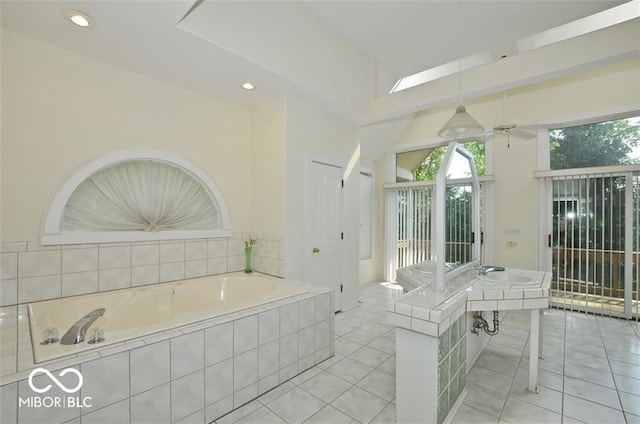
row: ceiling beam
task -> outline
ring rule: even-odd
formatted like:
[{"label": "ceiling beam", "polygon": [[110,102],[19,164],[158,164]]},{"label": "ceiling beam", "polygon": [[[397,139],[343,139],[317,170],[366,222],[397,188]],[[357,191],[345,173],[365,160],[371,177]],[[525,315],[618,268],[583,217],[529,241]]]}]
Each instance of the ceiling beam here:
[{"label": "ceiling beam", "polygon": [[636,19],[560,42],[551,44],[465,71],[460,74],[462,91],[458,92],[458,75],[453,75],[388,95],[378,97],[372,100],[369,118],[361,124],[365,125],[382,122],[418,112],[451,104],[458,104],[458,98],[463,101],[506,90],[551,80],[561,77],[618,62],[640,57],[640,19]]}]

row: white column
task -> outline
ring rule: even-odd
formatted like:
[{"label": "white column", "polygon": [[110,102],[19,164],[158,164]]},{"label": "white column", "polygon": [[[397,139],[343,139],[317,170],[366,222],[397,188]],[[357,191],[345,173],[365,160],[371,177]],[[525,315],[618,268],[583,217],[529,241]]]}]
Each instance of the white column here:
[{"label": "white column", "polygon": [[530,332],[529,373],[529,381],[528,390],[531,392],[537,393],[537,387],[538,371],[539,359],[540,331],[541,328],[540,323],[540,309],[532,309],[530,312]]},{"label": "white column", "polygon": [[543,351],[544,337],[544,309],[540,308],[542,309],[537,310],[539,311],[539,339],[538,358],[540,359],[544,359]]},{"label": "white column", "polygon": [[438,395],[438,339],[398,327],[396,328],[396,419],[398,424],[421,423],[437,423]]}]

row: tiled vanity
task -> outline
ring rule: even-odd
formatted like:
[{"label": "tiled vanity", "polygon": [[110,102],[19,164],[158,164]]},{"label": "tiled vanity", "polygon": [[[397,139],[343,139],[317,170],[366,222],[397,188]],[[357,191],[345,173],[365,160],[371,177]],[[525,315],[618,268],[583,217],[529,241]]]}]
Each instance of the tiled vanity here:
[{"label": "tiled vanity", "polygon": [[542,312],[549,304],[550,273],[512,269],[479,277],[476,270],[470,269],[453,271],[447,274],[445,290],[437,290],[435,282],[424,267],[409,271],[415,281],[423,280],[426,284],[415,289],[388,305],[388,320],[396,325],[397,383],[397,419],[398,423],[421,422],[443,422],[464,391],[466,373],[484,346],[482,340],[489,340],[485,337],[476,337],[468,333],[473,324],[473,311],[531,310],[531,324],[529,390],[536,392],[538,359],[542,351]]}]

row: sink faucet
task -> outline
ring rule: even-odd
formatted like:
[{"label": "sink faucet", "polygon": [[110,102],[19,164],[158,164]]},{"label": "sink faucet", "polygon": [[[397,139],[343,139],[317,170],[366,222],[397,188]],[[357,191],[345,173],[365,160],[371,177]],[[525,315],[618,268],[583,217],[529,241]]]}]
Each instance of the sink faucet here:
[{"label": "sink faucet", "polygon": [[84,340],[86,332],[93,322],[105,313],[105,308],[98,308],[88,313],[71,326],[61,339],[60,344],[69,345],[81,343]]},{"label": "sink faucet", "polygon": [[503,267],[491,265],[483,265],[485,266],[480,266],[478,269],[478,274],[479,276],[486,275],[492,272],[503,271],[505,271],[505,268]]}]

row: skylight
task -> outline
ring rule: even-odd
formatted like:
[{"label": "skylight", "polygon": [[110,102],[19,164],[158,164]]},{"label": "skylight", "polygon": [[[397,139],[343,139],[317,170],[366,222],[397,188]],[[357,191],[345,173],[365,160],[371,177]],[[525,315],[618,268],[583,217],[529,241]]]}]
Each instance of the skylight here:
[{"label": "skylight", "polygon": [[[524,52],[577,37],[640,17],[640,0],[633,0],[628,2],[577,20],[535,34],[515,41],[519,54]],[[390,94],[410,88],[441,78],[463,71],[489,63],[502,58],[502,53],[485,51],[480,53],[462,58],[462,63],[458,67],[458,60],[453,61],[398,79],[389,93]]]}]

